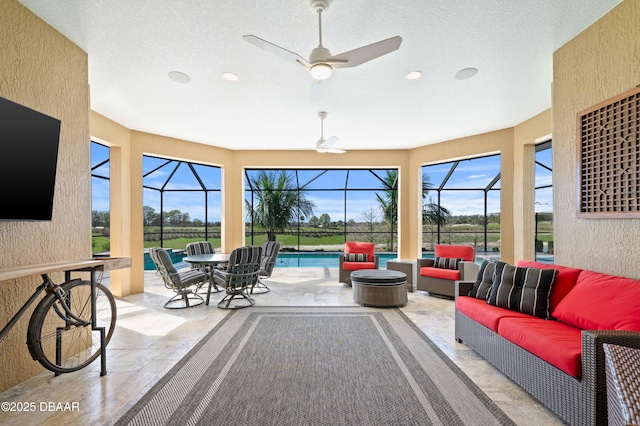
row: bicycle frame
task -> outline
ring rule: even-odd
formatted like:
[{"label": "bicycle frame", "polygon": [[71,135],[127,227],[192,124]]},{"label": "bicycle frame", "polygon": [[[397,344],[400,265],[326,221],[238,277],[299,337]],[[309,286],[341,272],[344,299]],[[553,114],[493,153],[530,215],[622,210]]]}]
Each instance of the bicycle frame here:
[{"label": "bicycle frame", "polygon": [[[44,282],[38,286],[32,295],[28,300],[12,318],[0,332],[0,340],[1,342],[8,333],[27,310],[38,298],[40,294],[44,291],[47,293],[55,293],[58,300],[60,300],[66,314],[62,314],[56,307],[56,313],[67,322],[77,325],[88,325],[89,323],[79,318],[69,311],[68,305],[65,301],[65,295],[62,289],[51,280],[47,274],[40,274]],[[72,318],[75,321],[71,321]]]},{"label": "bicycle frame", "polygon": [[42,274],[43,279],[43,283],[38,286],[33,294],[29,299],[20,309],[0,332],[0,340],[1,342],[4,338],[22,316],[34,301],[39,297],[40,293],[46,289],[50,285],[51,281],[46,274]]}]

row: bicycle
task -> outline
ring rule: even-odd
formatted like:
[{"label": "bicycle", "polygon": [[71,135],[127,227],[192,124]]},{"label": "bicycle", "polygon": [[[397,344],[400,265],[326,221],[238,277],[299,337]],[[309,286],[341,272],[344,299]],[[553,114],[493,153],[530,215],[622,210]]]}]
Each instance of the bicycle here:
[{"label": "bicycle", "polygon": [[[47,294],[40,301],[31,315],[27,332],[27,345],[32,358],[44,367],[57,375],[76,371],[85,367],[95,360],[105,349],[114,331],[116,319],[116,306],[114,297],[108,289],[99,283],[95,283],[95,298],[92,298],[92,282],[79,279],[70,280],[67,274],[65,282],[59,285],[55,284],[47,274],[41,274],[43,281],[28,300],[0,332],[0,342],[4,338],[26,311],[36,300],[43,291]],[[104,356],[101,375],[106,374]]]}]

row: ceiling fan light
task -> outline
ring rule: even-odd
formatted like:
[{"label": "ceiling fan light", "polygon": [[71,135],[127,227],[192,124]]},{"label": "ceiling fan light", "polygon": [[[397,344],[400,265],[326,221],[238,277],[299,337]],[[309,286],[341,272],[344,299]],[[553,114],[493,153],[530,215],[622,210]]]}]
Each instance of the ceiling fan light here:
[{"label": "ceiling fan light", "polygon": [[329,64],[325,63],[318,63],[313,65],[308,69],[312,77],[317,80],[324,80],[330,77],[333,71],[333,67]]}]

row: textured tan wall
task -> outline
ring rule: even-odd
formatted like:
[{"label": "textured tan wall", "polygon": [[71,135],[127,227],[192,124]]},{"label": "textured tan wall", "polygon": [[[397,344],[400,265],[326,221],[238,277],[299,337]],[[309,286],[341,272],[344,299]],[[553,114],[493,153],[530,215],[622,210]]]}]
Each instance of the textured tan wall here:
[{"label": "textured tan wall", "polygon": [[[0,96],[62,120],[53,215],[52,222],[0,222],[0,268],[91,257],[91,214],[89,120],[89,104],[87,55],[76,46],[14,0],[0,0]],[[25,342],[26,330],[32,308],[0,344],[0,392],[44,370],[29,355]],[[39,276],[30,278],[0,282],[0,327],[4,325],[28,298],[39,281]],[[53,274],[54,280],[63,280],[63,274]],[[1,145],[10,141],[0,141]]]},{"label": "textured tan wall", "polygon": [[[131,145],[129,129],[93,111],[91,111],[91,137],[92,141],[98,142],[110,147],[110,256],[115,257],[132,257],[130,236],[132,232],[131,199]],[[141,282],[143,278],[143,268],[132,278],[132,268],[128,268],[112,271],[110,277],[110,290],[116,296],[123,296],[131,294],[131,282]]]},{"label": "textured tan wall", "polygon": [[513,182],[514,186],[513,195],[514,233],[514,260],[535,260],[535,144],[537,140],[551,134],[551,110],[547,110],[514,127],[514,146],[513,169],[514,175]]},{"label": "textured tan wall", "polygon": [[576,118],[578,112],[616,96],[640,84],[640,0],[626,0],[589,28],[554,53],[553,124],[554,206],[555,259],[556,263],[632,277],[640,279],[640,219],[580,219],[576,218],[577,190]]}]

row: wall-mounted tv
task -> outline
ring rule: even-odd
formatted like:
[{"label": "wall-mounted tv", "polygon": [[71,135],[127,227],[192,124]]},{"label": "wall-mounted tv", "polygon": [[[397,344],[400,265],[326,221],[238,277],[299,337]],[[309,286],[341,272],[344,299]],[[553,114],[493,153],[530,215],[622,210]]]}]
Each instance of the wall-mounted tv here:
[{"label": "wall-mounted tv", "polygon": [[0,97],[0,220],[35,221],[50,221],[52,216],[54,192],[61,121],[47,115]]}]

